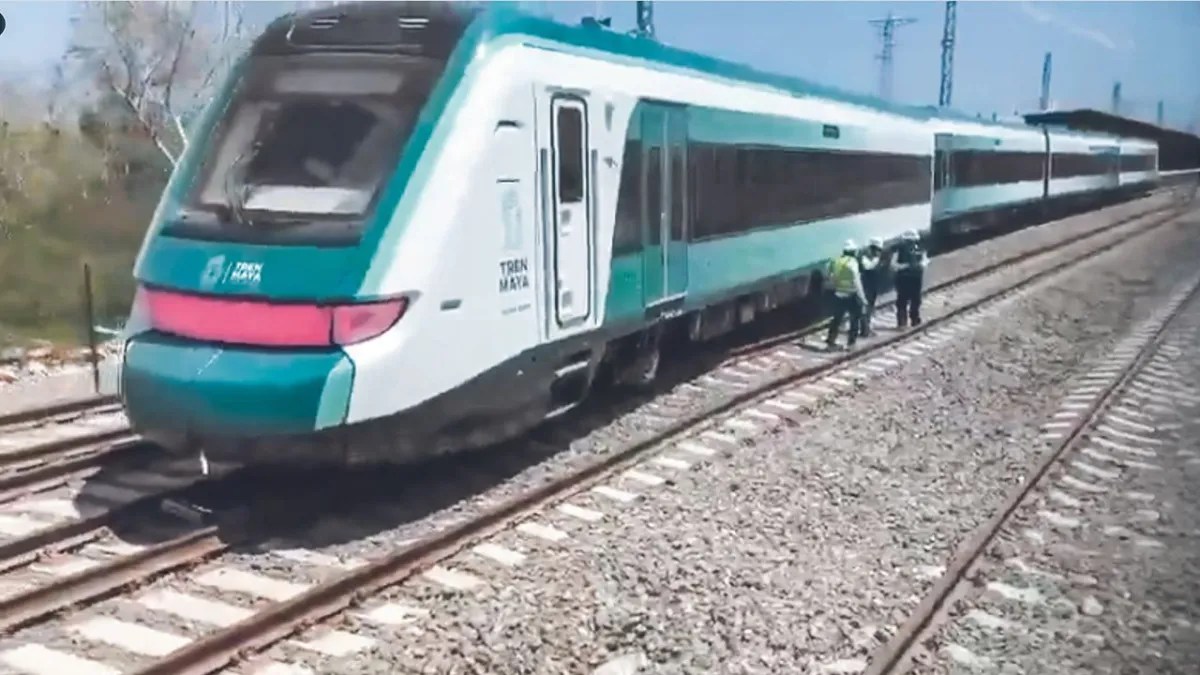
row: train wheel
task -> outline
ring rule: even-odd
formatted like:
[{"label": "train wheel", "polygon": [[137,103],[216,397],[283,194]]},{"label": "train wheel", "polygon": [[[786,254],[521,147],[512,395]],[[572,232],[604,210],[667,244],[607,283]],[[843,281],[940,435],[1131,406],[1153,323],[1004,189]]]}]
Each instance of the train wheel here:
[{"label": "train wheel", "polygon": [[645,390],[651,388],[657,380],[661,358],[660,346],[663,328],[659,325],[646,330],[637,336],[636,340],[626,344],[630,347],[628,359],[618,370],[617,380],[619,384],[638,390]]},{"label": "train wheel", "polygon": [[661,357],[661,353],[656,340],[654,345],[647,348],[639,360],[630,382],[632,387],[643,390],[651,388],[657,379]]}]

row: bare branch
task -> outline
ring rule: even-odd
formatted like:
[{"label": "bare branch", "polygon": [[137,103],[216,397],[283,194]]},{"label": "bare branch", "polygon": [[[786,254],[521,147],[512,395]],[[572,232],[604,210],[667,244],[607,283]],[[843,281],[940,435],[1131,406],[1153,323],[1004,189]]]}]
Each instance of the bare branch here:
[{"label": "bare branch", "polygon": [[[183,58],[186,42],[181,39],[177,43],[167,75],[162,97],[163,112],[173,120],[175,129],[182,147],[186,149],[187,141],[186,134],[172,106],[172,94]],[[192,22],[195,14],[189,10],[183,28],[188,38],[193,37]]]},{"label": "bare branch", "polygon": [[188,141],[183,120],[211,99],[213,87],[228,73],[234,55],[244,47],[247,27],[240,2],[222,2],[214,12],[197,12],[194,2],[182,7],[176,3],[104,2],[83,2],[82,11],[73,19],[74,33],[66,58],[88,79],[103,91],[115,94],[132,117],[171,161],[179,157]]},{"label": "bare branch", "polygon": [[154,124],[144,116],[142,111],[120,88],[113,86],[112,91],[117,94],[121,101],[125,103],[134,117],[156,146],[173,166],[177,161],[178,155],[167,146],[158,132]]},{"label": "bare branch", "polygon": [[179,115],[171,114],[170,116],[177,134],[180,139],[182,139],[183,149],[186,149],[188,142],[186,130]]}]

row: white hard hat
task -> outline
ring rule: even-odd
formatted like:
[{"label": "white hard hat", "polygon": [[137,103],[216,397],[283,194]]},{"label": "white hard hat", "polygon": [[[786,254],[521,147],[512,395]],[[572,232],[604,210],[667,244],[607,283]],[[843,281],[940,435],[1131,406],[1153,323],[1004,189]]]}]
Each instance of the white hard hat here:
[{"label": "white hard hat", "polygon": [[882,248],[882,241],[879,237],[874,237],[869,240],[869,245],[873,247],[877,247]]},{"label": "white hard hat", "polygon": [[843,247],[843,251],[852,251],[857,250],[857,246],[853,239],[847,239],[844,243]]},{"label": "white hard hat", "polygon": [[908,230],[904,233],[903,238],[907,240],[915,240],[919,238],[916,232],[912,230]]}]

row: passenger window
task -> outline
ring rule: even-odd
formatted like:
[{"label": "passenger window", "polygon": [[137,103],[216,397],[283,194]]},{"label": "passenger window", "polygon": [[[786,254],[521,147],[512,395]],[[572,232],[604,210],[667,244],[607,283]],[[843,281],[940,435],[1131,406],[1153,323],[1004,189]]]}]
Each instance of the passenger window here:
[{"label": "passenger window", "polygon": [[624,154],[616,217],[614,243],[614,256],[639,250],[642,246],[641,224],[642,192],[641,188],[642,174],[642,145],[640,140],[627,140]]},{"label": "passenger window", "polygon": [[584,185],[583,136],[583,127],[582,110],[572,107],[560,107],[557,111],[556,128],[557,126],[558,197],[560,202],[565,204],[583,202]]},{"label": "passenger window", "polygon": [[647,245],[656,245],[661,242],[663,182],[662,169],[662,149],[658,147],[650,147],[647,153],[645,198],[647,237]]},{"label": "passenger window", "polygon": [[670,236],[672,240],[682,241],[684,237],[684,231],[686,179],[682,143],[675,143],[670,146],[671,174],[671,211]]}]

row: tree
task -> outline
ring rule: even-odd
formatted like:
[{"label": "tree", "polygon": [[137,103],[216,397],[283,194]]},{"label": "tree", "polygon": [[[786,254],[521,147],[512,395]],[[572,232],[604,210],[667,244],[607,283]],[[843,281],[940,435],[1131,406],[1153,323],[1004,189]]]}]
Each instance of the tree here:
[{"label": "tree", "polygon": [[89,80],[103,93],[111,93],[124,105],[143,133],[171,164],[175,164],[188,143],[185,121],[206,102],[250,39],[241,2],[178,3],[174,2],[107,2],[90,0],[82,3],[79,13],[73,18],[73,34],[66,58],[80,76]]}]

